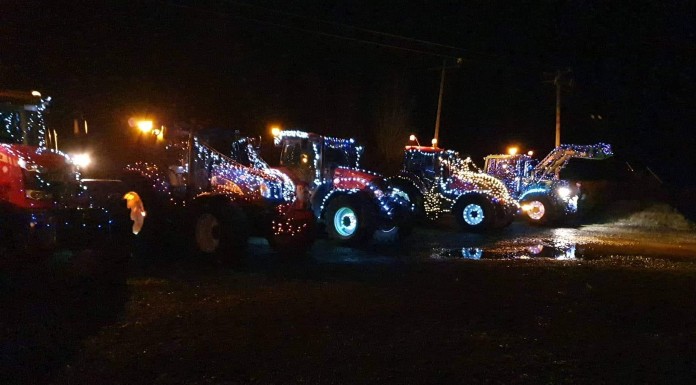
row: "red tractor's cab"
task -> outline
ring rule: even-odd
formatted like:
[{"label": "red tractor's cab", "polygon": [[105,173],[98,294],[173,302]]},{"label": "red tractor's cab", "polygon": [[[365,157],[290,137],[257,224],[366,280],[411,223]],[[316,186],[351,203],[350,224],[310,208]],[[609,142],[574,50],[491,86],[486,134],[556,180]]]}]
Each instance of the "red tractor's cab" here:
[{"label": "red tractor's cab", "polygon": [[329,237],[349,243],[356,243],[370,239],[374,236],[381,237],[386,236],[392,239],[396,236],[407,234],[410,230],[412,207],[405,194],[394,188],[379,174],[359,168],[364,148],[352,139],[329,137],[297,130],[285,130],[275,133],[275,145],[281,147],[280,166],[300,187],[306,189],[308,201],[317,219],[325,224]]}]

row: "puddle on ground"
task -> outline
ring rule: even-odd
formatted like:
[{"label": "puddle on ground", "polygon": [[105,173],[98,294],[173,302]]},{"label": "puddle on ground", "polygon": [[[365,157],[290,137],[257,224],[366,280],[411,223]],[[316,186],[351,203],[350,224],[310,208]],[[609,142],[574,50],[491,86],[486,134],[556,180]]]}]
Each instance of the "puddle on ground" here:
[{"label": "puddle on ground", "polygon": [[466,247],[450,249],[434,249],[431,255],[431,259],[468,259],[472,260],[489,259],[531,259],[535,258],[561,260],[567,260],[586,259],[588,256],[578,252],[578,245],[574,243],[566,244],[537,244],[529,246],[491,248]]}]

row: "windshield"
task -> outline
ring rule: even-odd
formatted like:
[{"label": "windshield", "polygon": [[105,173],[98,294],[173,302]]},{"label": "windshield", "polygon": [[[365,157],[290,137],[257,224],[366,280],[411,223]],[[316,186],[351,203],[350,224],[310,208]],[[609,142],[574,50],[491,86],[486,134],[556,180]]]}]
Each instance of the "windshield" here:
[{"label": "windshield", "polygon": [[19,110],[13,106],[0,106],[0,143],[19,144],[24,144],[38,147],[42,147],[45,133],[45,124],[42,112],[30,110]]}]

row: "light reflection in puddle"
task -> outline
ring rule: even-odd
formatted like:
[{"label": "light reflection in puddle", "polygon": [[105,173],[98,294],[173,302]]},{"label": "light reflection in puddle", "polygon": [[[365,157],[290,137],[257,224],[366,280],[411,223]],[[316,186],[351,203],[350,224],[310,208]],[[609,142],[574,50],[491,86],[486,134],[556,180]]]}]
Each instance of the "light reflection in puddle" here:
[{"label": "light reflection in puddle", "polygon": [[561,244],[549,245],[539,244],[530,246],[510,248],[485,248],[467,247],[452,249],[434,249],[431,255],[431,259],[467,259],[471,260],[490,259],[527,259],[538,258],[560,260],[571,260],[582,259],[582,256],[576,254],[577,248],[577,244],[571,243],[566,244]]}]

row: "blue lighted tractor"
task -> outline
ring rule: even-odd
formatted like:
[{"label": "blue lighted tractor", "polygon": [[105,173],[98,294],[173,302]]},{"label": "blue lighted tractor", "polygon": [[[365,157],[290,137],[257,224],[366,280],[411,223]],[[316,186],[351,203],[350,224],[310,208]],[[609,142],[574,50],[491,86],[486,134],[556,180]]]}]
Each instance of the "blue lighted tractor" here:
[{"label": "blue lighted tractor", "polygon": [[335,138],[294,130],[283,130],[275,133],[275,145],[281,147],[280,169],[292,178],[294,183],[304,190],[305,199],[318,221],[324,224],[329,237],[353,245],[376,238],[380,241],[392,241],[410,233],[413,208],[403,192],[391,185],[380,175],[360,168],[360,159],[364,149],[352,139]]},{"label": "blue lighted tractor", "polygon": [[561,172],[572,158],[602,160],[613,155],[610,144],[599,143],[594,145],[561,145],[552,150],[544,159],[539,162],[524,154],[506,155],[490,155],[485,158],[485,164],[484,168],[487,173],[501,179],[508,187],[512,194],[520,203],[524,217],[532,224],[549,224],[571,218],[577,213],[579,200],[582,194],[579,184],[573,183],[561,177]]},{"label": "blue lighted tractor", "polygon": [[236,131],[213,129],[192,133],[170,131],[166,146],[151,146],[147,155],[156,162],[140,161],[127,167],[123,180],[129,191],[125,196],[133,224],[133,232],[145,247],[152,249],[152,245],[175,245],[173,249],[186,249],[188,245],[195,245],[195,253],[214,257],[219,260],[237,258],[246,247],[248,237],[253,235],[265,237],[273,248],[284,253],[301,254],[311,246],[314,240],[314,219],[312,213],[301,205],[295,194],[295,185],[286,175],[268,166],[258,155],[258,144],[254,138],[240,137]]},{"label": "blue lighted tractor", "polygon": [[462,160],[457,152],[436,147],[409,146],[405,148],[402,172],[390,179],[391,183],[405,193],[416,208],[419,217],[433,221],[445,213],[452,213],[463,230],[477,232],[506,227],[511,223],[518,209],[517,204],[501,181],[478,170],[469,158]]}]

